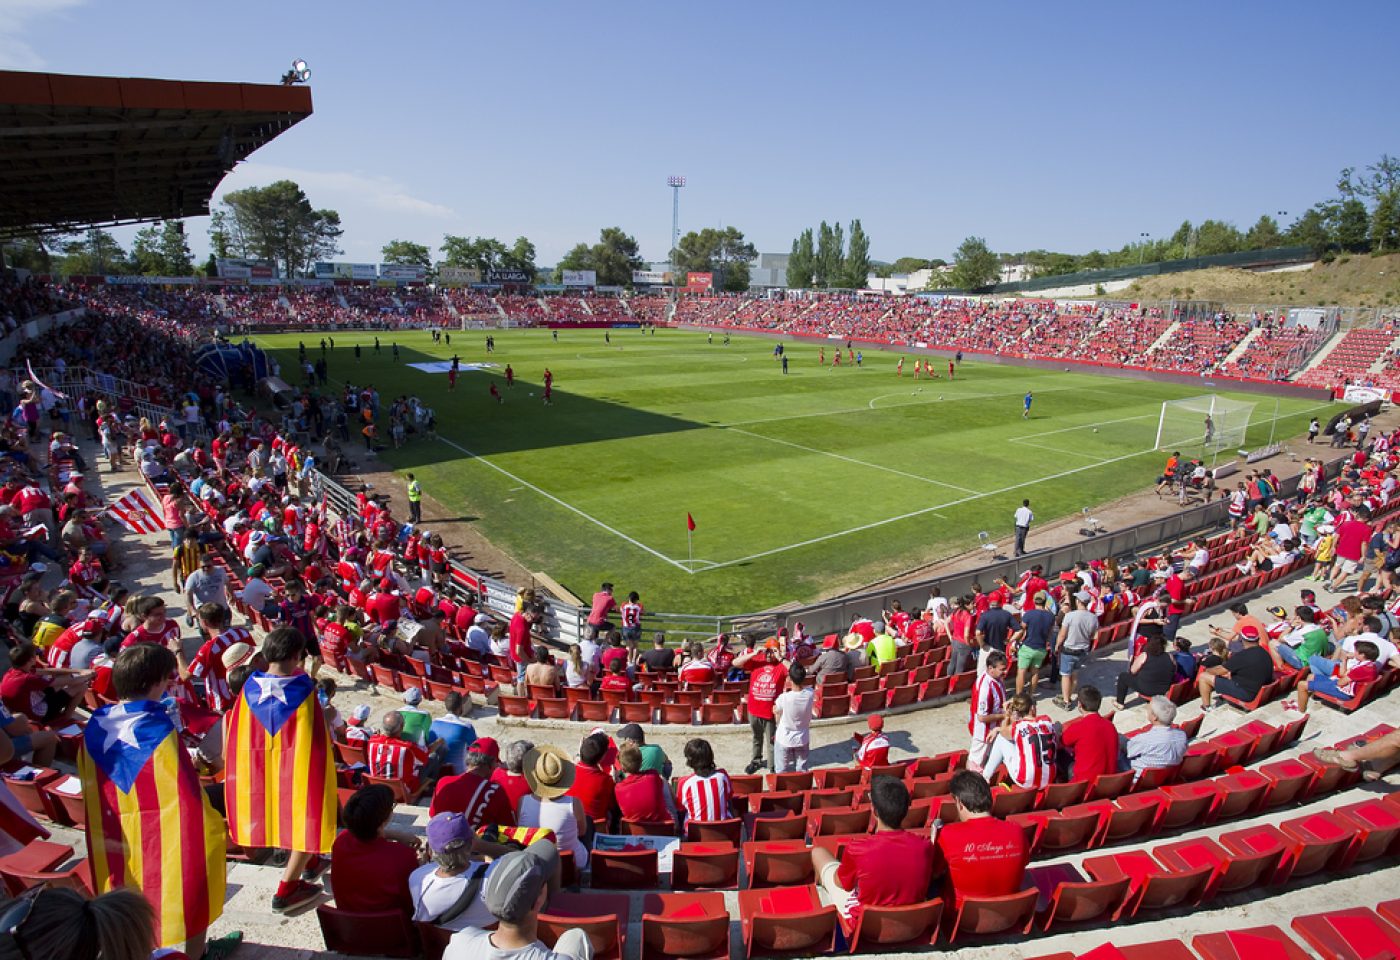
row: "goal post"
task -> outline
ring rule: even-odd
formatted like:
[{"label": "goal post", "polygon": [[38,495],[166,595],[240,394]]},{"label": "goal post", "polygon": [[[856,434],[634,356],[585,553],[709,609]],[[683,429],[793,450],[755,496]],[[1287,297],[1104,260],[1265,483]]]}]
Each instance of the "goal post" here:
[{"label": "goal post", "polygon": [[1162,404],[1155,446],[1157,450],[1215,451],[1240,448],[1245,445],[1247,429],[1256,403],[1225,398],[1215,394],[1210,394],[1178,400],[1166,401]]}]

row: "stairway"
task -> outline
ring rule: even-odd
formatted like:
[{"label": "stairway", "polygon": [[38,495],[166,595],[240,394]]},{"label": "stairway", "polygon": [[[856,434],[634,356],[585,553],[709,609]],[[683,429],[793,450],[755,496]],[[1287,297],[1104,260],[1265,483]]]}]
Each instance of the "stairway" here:
[{"label": "stairway", "polygon": [[1144,351],[1143,356],[1149,355],[1169,342],[1174,336],[1180,325],[1180,321],[1173,321],[1153,343]]},{"label": "stairway", "polygon": [[1235,362],[1247,352],[1251,344],[1262,331],[1263,327],[1254,327],[1250,331],[1223,360],[1218,363],[1214,369],[1223,369]]}]

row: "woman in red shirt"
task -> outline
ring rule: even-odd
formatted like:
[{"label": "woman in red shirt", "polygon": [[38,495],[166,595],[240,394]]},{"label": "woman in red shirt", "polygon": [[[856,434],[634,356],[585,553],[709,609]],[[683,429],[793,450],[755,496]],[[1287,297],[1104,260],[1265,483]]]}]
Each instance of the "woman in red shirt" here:
[{"label": "woman in red shirt", "polygon": [[418,838],[387,829],[394,807],[393,792],[386,786],[377,784],[362,788],[344,805],[343,818],[346,829],[337,836],[331,851],[331,882],[334,888],[337,908],[356,912],[377,912],[399,910],[411,916],[414,908],[408,884],[410,876],[421,863]]}]

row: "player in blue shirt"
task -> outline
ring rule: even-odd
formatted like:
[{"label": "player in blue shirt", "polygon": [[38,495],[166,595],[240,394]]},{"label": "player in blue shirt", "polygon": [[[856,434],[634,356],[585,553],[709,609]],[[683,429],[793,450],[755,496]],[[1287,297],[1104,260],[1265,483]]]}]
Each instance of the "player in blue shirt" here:
[{"label": "player in blue shirt", "polygon": [[1028,391],[1024,398],[1023,419],[1028,419],[1033,400],[1032,392]]}]

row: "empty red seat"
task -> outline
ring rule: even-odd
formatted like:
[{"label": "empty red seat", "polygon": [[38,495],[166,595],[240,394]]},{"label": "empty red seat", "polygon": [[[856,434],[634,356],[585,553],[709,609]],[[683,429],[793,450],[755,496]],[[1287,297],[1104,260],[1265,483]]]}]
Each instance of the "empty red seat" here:
[{"label": "empty red seat", "polygon": [[733,844],[736,848],[741,841],[743,822],[739,817],[714,821],[699,821],[691,820],[686,822],[686,837],[687,841],[704,843],[727,842]]},{"label": "empty red seat", "polygon": [[381,956],[399,958],[417,957],[419,951],[416,931],[406,914],[399,910],[361,913],[342,910],[322,903],[315,910],[327,951],[356,956]]},{"label": "empty red seat", "polygon": [[1036,807],[1042,810],[1062,810],[1066,807],[1082,802],[1087,795],[1089,785],[1087,781],[1081,780],[1075,780],[1064,783],[1052,784],[1043,790]]},{"label": "empty red seat", "polygon": [[1035,887],[1017,893],[995,897],[965,897],[956,905],[954,919],[949,929],[949,943],[956,943],[959,937],[998,934],[1012,929],[1024,935],[1029,934],[1034,922],[1039,894]]},{"label": "empty red seat", "polygon": [[672,820],[658,821],[640,821],[624,820],[621,824],[622,834],[632,836],[676,836],[678,832],[676,823]]},{"label": "empty red seat", "polygon": [[930,946],[936,941],[944,907],[944,900],[936,898],[918,903],[899,906],[864,906],[852,923],[843,922],[851,953],[855,954]]},{"label": "empty red seat", "polygon": [[742,933],[745,946],[745,956],[787,957],[829,953],[835,948],[837,913],[835,906],[822,906],[814,886],[740,890],[738,895]]},{"label": "empty red seat", "polygon": [[1400,930],[1371,910],[1364,908],[1352,908],[1292,918],[1291,925],[1296,934],[1326,960],[1370,960],[1374,958],[1400,956]]},{"label": "empty red seat", "polygon": [[1214,866],[1207,865],[1194,869],[1180,872],[1164,868],[1149,855],[1140,851],[1129,851],[1111,855],[1086,858],[1081,865],[1087,874],[1098,880],[1130,879],[1130,888],[1115,918],[1133,916],[1141,910],[1163,909],[1185,904],[1193,906],[1199,902],[1214,874]]},{"label": "empty red seat", "polygon": [[520,697],[504,694],[498,694],[497,699],[498,713],[503,716],[530,717],[532,712],[531,702],[528,697]]},{"label": "empty red seat", "polygon": [[424,921],[414,921],[413,925],[417,933],[422,949],[424,960],[441,960],[443,954],[455,931]]},{"label": "empty red seat", "polygon": [[1100,824],[1100,814],[1092,810],[1082,810],[1072,813],[1050,809],[1042,813],[1029,814],[1041,820],[1043,826],[1039,840],[1041,850],[1060,852],[1084,848],[1088,846]]},{"label": "empty red seat", "polygon": [[603,701],[585,699],[577,702],[578,719],[585,722],[606,723],[611,719],[612,705]]},{"label": "empty red seat", "polygon": [[788,792],[803,792],[812,788],[813,780],[813,773],[806,771],[770,774],[768,780],[769,789],[773,791]]},{"label": "empty red seat", "polygon": [[[569,929],[581,929],[588,937],[593,950],[594,960],[622,960],[629,917],[629,897],[622,894],[597,894],[560,891],[551,897],[538,916],[537,936],[547,947],[553,948],[562,934]],[[599,851],[595,851],[594,858],[595,869]]]},{"label": "empty red seat", "polygon": [[799,812],[777,816],[753,817],[749,822],[749,835],[753,841],[770,841],[799,839],[805,837],[808,823],[807,817]]},{"label": "empty red seat", "polygon": [[1288,858],[1289,876],[1305,876],[1327,869],[1337,868],[1343,863],[1358,834],[1356,827],[1342,819],[1327,813],[1318,813],[1283,821],[1276,827],[1292,845]]},{"label": "empty red seat", "polygon": [[1050,931],[1060,926],[1091,921],[1110,915],[1115,915],[1127,899],[1132,881],[1127,876],[1115,879],[1093,880],[1084,882],[1064,881],[1057,884],[1050,895],[1049,904],[1039,913],[1044,930]]},{"label": "empty red seat", "polygon": [[812,826],[811,836],[836,835],[866,833],[870,828],[872,817],[871,808],[821,809],[812,812],[809,816]]},{"label": "empty red seat", "polygon": [[1032,810],[1035,806],[1039,791],[1035,789],[1029,789],[1016,787],[994,789],[992,811],[993,815],[1001,818],[1005,818]]},{"label": "empty red seat", "polygon": [[715,889],[734,889],[738,887],[740,854],[737,844],[715,843],[680,843],[673,852],[672,867],[672,888],[676,890]]},{"label": "empty red seat", "polygon": [[644,900],[641,924],[642,960],[666,960],[673,957],[691,960],[726,960],[729,956],[729,916],[722,893],[684,893],[680,894],[648,894]]},{"label": "empty red seat", "polygon": [[1089,801],[1114,799],[1125,792],[1131,787],[1134,777],[1132,770],[1123,773],[1101,774],[1090,784],[1085,800]]},{"label": "empty red seat", "polygon": [[1212,815],[1212,822],[1219,820],[1229,820],[1255,812],[1266,800],[1274,781],[1251,769],[1223,776],[1214,781],[1222,796]]},{"label": "empty red seat", "polygon": [[1237,857],[1248,857],[1278,852],[1280,856],[1277,870],[1270,876],[1261,877],[1261,882],[1277,884],[1287,881],[1292,867],[1292,855],[1297,845],[1272,824],[1255,824],[1221,834],[1217,839],[1221,846]]},{"label": "empty red seat", "polygon": [[1275,957],[1279,960],[1311,960],[1309,955],[1276,926],[1263,926],[1195,936],[1190,944],[1203,960],[1258,960],[1263,957]]},{"label": "empty red seat", "polygon": [[59,865],[72,858],[74,851],[72,846],[41,839],[35,839],[21,849],[0,859],[0,876],[4,881],[7,892],[12,896],[17,896],[34,884],[23,879],[40,874],[53,872]]},{"label": "empty red seat", "polygon": [[1221,795],[1219,788],[1211,780],[1166,786],[1160,791],[1164,800],[1155,825],[1156,830],[1172,830],[1206,823]]},{"label": "empty red seat", "polygon": [[819,718],[835,718],[847,716],[851,711],[851,696],[844,695],[823,695],[817,715]]},{"label": "empty red seat", "polygon": [[1200,838],[1159,846],[1152,850],[1153,856],[1166,867],[1183,872],[1211,865],[1215,870],[1215,875],[1205,894],[1207,899],[1219,893],[1228,893],[1269,882],[1275,873],[1283,852],[1279,850],[1251,855],[1233,855],[1210,838]]},{"label": "empty red seat", "polygon": [[817,789],[806,791],[806,812],[810,813],[815,810],[834,807],[853,807],[856,791],[852,786],[841,789]]},{"label": "empty red seat", "polygon": [[1393,851],[1400,836],[1400,808],[1377,800],[1369,800],[1342,807],[1334,811],[1337,816],[1357,829],[1358,837],[1341,865],[1348,867],[1355,863],[1368,861]]},{"label": "empty red seat", "polygon": [[1317,775],[1316,770],[1295,759],[1289,759],[1261,765],[1258,772],[1274,784],[1263,803],[1263,809],[1273,809],[1301,801],[1307,796]]},{"label": "empty red seat", "polygon": [[615,851],[603,850],[594,850],[590,862],[592,876],[591,885],[599,889],[644,889],[656,887],[658,878],[658,855],[656,849]]},{"label": "empty red seat", "polygon": [[[693,724],[695,708],[686,703],[675,703],[668,702],[660,704],[660,722],[666,724]],[[722,706],[722,710],[732,715],[732,708]]]},{"label": "empty red seat", "polygon": [[800,886],[813,882],[815,878],[810,852],[803,841],[753,842],[744,844],[742,850],[746,877],[745,888],[766,887]]},{"label": "empty red seat", "polygon": [[750,808],[758,813],[782,812],[801,813],[805,804],[805,794],[801,792],[789,791],[772,791],[757,794],[758,801],[756,808],[750,800]]},{"label": "empty red seat", "polygon": [[826,790],[833,790],[857,786],[862,780],[862,770],[857,767],[834,767],[814,770],[814,784],[817,789]]}]

